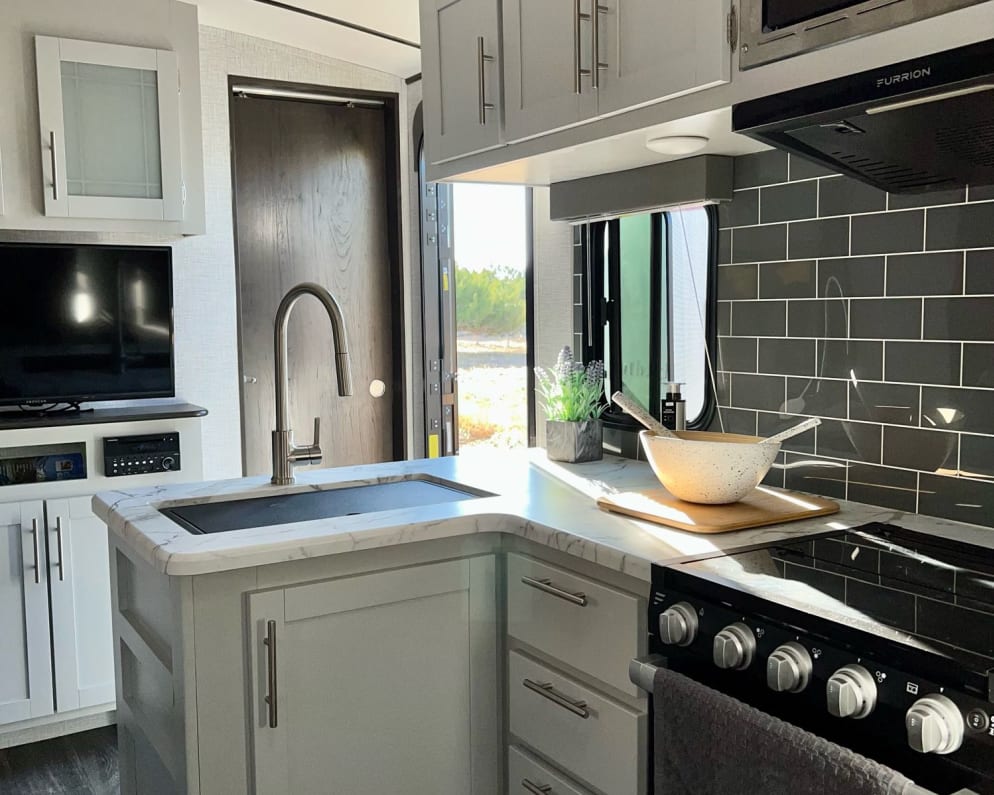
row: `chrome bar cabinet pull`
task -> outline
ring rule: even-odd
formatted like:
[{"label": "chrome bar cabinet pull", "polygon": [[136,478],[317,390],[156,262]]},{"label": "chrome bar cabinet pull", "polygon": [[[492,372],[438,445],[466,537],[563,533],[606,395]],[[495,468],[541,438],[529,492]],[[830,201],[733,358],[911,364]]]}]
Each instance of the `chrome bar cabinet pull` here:
[{"label": "chrome bar cabinet pull", "polygon": [[59,580],[64,582],[64,565],[63,536],[62,521],[61,517],[57,517],[55,530],[57,539],[57,546],[59,558],[57,564]]},{"label": "chrome bar cabinet pull", "polygon": [[478,91],[479,95],[479,124],[484,127],[487,123],[486,116],[486,111],[494,109],[494,104],[486,102],[486,87],[485,64],[494,61],[494,57],[485,53],[485,44],[483,36],[478,36],[477,41]]},{"label": "chrome bar cabinet pull", "polygon": [[34,580],[35,584],[40,584],[39,540],[38,537],[38,519],[32,519],[31,530],[33,546],[34,574]]},{"label": "chrome bar cabinet pull", "polygon": [[600,60],[600,18],[602,14],[607,14],[609,10],[607,6],[601,5],[594,0],[595,5],[594,12],[590,15],[592,31],[592,59],[594,67],[591,71],[592,85],[593,89],[598,89],[600,85],[599,75],[600,71],[608,68],[608,64]]},{"label": "chrome bar cabinet pull", "polygon": [[526,585],[564,600],[580,607],[584,607],[588,604],[586,596],[583,592],[573,592],[567,591],[556,586],[547,578],[539,579],[523,576],[520,581]]},{"label": "chrome bar cabinet pull", "polygon": [[538,785],[531,781],[527,778],[523,778],[521,782],[522,788],[533,795],[547,795],[553,791],[551,785]]},{"label": "chrome bar cabinet pull", "polygon": [[52,174],[52,197],[54,201],[59,201],[58,178],[58,166],[56,142],[56,134],[53,129],[50,133],[50,158]]},{"label": "chrome bar cabinet pull", "polygon": [[266,636],[262,642],[267,648],[267,694],[264,699],[268,709],[268,728],[276,728],[278,724],[277,662],[276,620],[267,620]]},{"label": "chrome bar cabinet pull", "polygon": [[572,699],[557,691],[551,683],[540,683],[527,678],[522,681],[524,686],[572,713],[584,719],[588,719],[590,714],[586,702]]}]

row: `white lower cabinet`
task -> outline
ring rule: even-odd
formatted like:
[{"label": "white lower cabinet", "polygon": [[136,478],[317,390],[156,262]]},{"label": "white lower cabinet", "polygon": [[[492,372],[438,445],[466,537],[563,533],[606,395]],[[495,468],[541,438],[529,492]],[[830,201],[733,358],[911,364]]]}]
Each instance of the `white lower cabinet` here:
[{"label": "white lower cabinet", "polygon": [[44,504],[40,501],[0,504],[0,530],[3,534],[3,542],[0,546],[0,631],[4,639],[0,646],[0,724],[14,723],[53,714],[54,706],[52,680],[47,561],[45,546]]},{"label": "white lower cabinet", "polygon": [[251,594],[248,603],[251,774],[255,793],[354,793],[393,792],[494,795],[502,790],[494,556],[481,556],[348,577]]},{"label": "white lower cabinet", "polygon": [[519,746],[510,746],[508,753],[508,795],[517,795],[521,793],[532,795],[590,795],[589,791],[581,788]]},{"label": "white lower cabinet", "polygon": [[0,527],[6,534],[6,543],[0,545],[0,626],[5,641],[0,647],[0,726],[106,704],[110,710],[115,698],[107,528],[90,510],[90,497],[77,498],[0,504]]},{"label": "white lower cabinet", "polygon": [[47,532],[55,677],[56,710],[61,712],[112,703],[115,699],[112,617],[107,527],[90,509],[90,497],[46,501]]}]

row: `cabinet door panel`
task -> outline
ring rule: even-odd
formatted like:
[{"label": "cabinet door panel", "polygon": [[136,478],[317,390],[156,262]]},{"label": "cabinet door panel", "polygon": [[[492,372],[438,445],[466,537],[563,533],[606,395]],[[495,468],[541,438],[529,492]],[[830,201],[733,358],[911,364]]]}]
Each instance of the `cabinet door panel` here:
[{"label": "cabinet door panel", "polygon": [[[424,102],[424,120],[426,136],[426,157],[434,163],[500,146],[502,140],[500,118],[501,111],[499,34],[497,0],[425,0],[421,5]],[[481,36],[483,41],[482,59],[479,44]]]},{"label": "cabinet door panel", "polygon": [[[496,604],[493,557],[482,557],[359,576],[249,596],[249,619],[255,792],[262,793],[307,792],[419,792],[496,795],[501,785],[500,725],[496,669]],[[267,700],[273,685],[267,635],[276,636],[276,715]]]},{"label": "cabinet door panel", "polygon": [[4,543],[0,544],[0,631],[4,640],[0,647],[0,725],[52,714],[53,710],[53,696],[51,682],[51,638],[49,628],[48,586],[45,547],[43,506],[41,502],[0,504],[0,530]]},{"label": "cabinet door panel", "polygon": [[[503,3],[504,45],[505,134],[509,142],[566,127],[595,116],[597,112],[597,98],[588,74],[580,78],[580,94],[576,91],[577,56],[579,48],[579,69],[589,70],[591,57],[590,42],[590,22],[579,19],[576,0],[507,0]],[[580,14],[588,15],[591,0],[583,0],[579,5]]]},{"label": "cabinet door panel", "polygon": [[91,510],[88,497],[65,500],[49,500],[46,504],[57,711],[61,712],[115,702],[112,618],[107,527]]},{"label": "cabinet door panel", "polygon": [[726,83],[730,80],[731,52],[726,39],[726,23],[731,0],[658,0],[648,3],[637,0],[599,0],[606,10],[600,17],[601,32],[600,55],[607,68],[602,70],[598,112],[602,115],[638,106]]},{"label": "cabinet door panel", "polygon": [[177,58],[173,52],[40,36],[35,38],[45,215],[65,217],[153,220],[183,220],[182,182],[178,122],[179,111]]}]

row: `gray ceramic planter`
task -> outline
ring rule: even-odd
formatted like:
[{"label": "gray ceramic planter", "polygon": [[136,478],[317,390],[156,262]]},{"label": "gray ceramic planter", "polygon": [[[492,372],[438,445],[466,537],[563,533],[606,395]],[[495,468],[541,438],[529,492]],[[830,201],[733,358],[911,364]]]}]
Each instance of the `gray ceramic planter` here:
[{"label": "gray ceramic planter", "polygon": [[550,460],[574,463],[579,463],[600,460],[603,456],[603,439],[602,424],[599,419],[578,422],[546,421],[546,443],[547,455]]}]

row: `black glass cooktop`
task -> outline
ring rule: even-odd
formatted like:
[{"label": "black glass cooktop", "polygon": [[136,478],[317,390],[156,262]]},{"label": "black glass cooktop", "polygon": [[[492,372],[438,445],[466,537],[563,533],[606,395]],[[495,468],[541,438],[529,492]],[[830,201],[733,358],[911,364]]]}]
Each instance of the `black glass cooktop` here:
[{"label": "black glass cooktop", "polygon": [[994,663],[994,549],[948,540],[890,525],[872,524],[849,530],[668,567],[664,576],[671,587],[678,584],[701,590],[701,579],[710,584],[708,595],[715,595],[714,587],[735,591],[728,599],[739,604],[748,600],[750,611],[775,606],[862,631],[888,642],[897,642],[933,657],[937,656],[985,680]]}]

